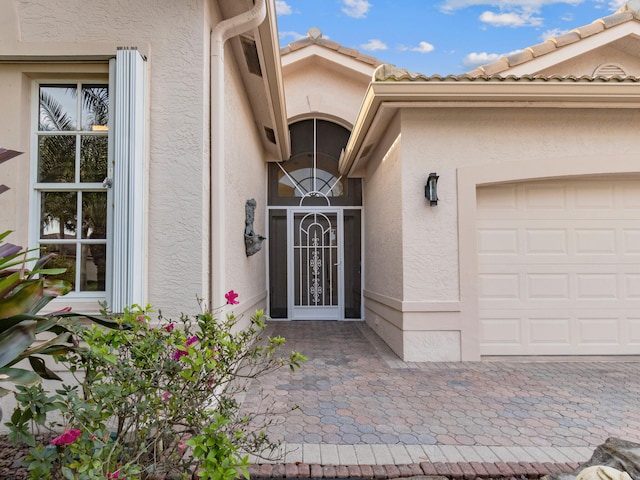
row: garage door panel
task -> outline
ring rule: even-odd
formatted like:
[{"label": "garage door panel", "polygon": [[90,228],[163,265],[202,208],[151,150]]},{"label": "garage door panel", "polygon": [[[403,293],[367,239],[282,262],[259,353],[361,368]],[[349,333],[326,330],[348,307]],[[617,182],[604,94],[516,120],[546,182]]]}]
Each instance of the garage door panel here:
[{"label": "garage door panel", "polygon": [[536,228],[525,230],[526,241],[525,246],[525,253],[528,255],[561,255],[565,256],[569,254],[568,243],[569,232],[565,229],[549,228]]},{"label": "garage door panel", "polygon": [[519,242],[517,229],[501,229],[480,229],[478,232],[478,239],[479,251],[484,255],[517,255]]},{"label": "garage door panel", "polygon": [[[522,333],[521,329],[523,324],[522,318],[518,316],[505,317],[495,316],[496,317],[482,318],[480,324],[480,339],[481,343],[493,346],[507,346],[520,348],[523,342]],[[499,315],[504,315],[501,311]]]},{"label": "garage door panel", "polygon": [[481,353],[487,355],[573,355],[640,354],[640,222],[640,178],[626,178],[622,180],[618,177],[606,181],[572,180],[503,185],[478,189],[478,292],[480,311]]},{"label": "garage door panel", "polygon": [[483,274],[479,275],[479,295],[482,300],[500,299],[503,300],[509,299],[514,300],[520,300],[521,296],[519,275],[516,273],[493,273],[491,274]]},{"label": "garage door panel", "polygon": [[568,300],[571,298],[570,287],[570,276],[567,274],[556,274],[550,273],[532,274],[526,274],[527,282],[527,299],[532,300]]},{"label": "garage door panel", "polygon": [[623,253],[625,256],[630,255],[640,255],[640,229],[624,229],[622,233],[623,237]]},{"label": "garage door panel", "polygon": [[640,346],[640,316],[629,318],[626,326],[625,333],[626,338],[628,338],[628,344],[634,346]]},{"label": "garage door panel", "polygon": [[609,315],[604,315],[600,317],[591,314],[588,316],[582,316],[577,318],[578,335],[577,342],[582,345],[617,346],[623,343],[620,333],[620,318]]},{"label": "garage door panel", "polygon": [[532,347],[542,346],[558,348],[563,348],[570,347],[572,335],[571,330],[571,319],[567,317],[553,317],[548,318],[542,317],[530,317],[526,318],[529,333],[530,343]]},{"label": "garage door panel", "polygon": [[616,232],[614,228],[607,229],[579,228],[574,230],[575,240],[575,251],[576,255],[616,255],[617,251]]},{"label": "garage door panel", "polygon": [[619,293],[618,275],[612,273],[608,274],[598,273],[578,273],[576,276],[576,298],[579,302],[580,300],[603,299],[620,299],[622,295]]}]

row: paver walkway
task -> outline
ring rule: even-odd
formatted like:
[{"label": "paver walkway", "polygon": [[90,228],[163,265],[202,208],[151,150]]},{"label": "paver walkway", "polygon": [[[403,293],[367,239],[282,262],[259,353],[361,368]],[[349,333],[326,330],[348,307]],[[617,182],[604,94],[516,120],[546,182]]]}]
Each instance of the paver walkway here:
[{"label": "paver walkway", "polygon": [[[285,409],[299,406],[266,430],[272,439],[283,441],[284,464],[325,465],[381,465],[480,463],[551,462],[577,464],[588,460],[594,448],[612,436],[640,443],[640,360],[636,357],[550,361],[534,358],[521,361],[493,361],[450,363],[404,363],[362,322],[272,322],[268,334],[284,336],[287,340],[286,351],[296,350],[310,358],[296,373],[284,372],[252,383],[243,404],[243,408],[256,409],[261,399],[260,389]],[[255,464],[265,462],[253,457]]]}]

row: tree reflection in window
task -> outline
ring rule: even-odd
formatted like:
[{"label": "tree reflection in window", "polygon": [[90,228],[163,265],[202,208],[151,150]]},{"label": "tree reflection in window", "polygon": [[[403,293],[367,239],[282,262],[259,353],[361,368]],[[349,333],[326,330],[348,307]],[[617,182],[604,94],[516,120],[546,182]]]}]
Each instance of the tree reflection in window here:
[{"label": "tree reflection in window", "polygon": [[39,89],[37,176],[36,188],[39,192],[40,204],[40,234],[39,243],[46,251],[58,253],[52,263],[67,268],[64,278],[72,283],[76,291],[104,291],[106,276],[107,214],[107,193],[102,183],[107,175],[108,151],[109,92],[106,84],[42,84]]}]

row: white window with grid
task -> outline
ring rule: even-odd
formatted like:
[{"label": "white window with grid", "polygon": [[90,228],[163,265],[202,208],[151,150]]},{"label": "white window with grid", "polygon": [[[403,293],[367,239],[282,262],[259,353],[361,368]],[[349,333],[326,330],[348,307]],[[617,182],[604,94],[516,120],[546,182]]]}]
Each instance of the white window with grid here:
[{"label": "white window with grid", "polygon": [[146,192],[146,59],[134,48],[119,48],[109,64],[109,80],[39,81],[34,84],[34,119],[32,153],[31,245],[42,249],[42,253],[57,254],[48,266],[65,268],[67,272],[60,276],[72,284],[74,291],[59,300],[65,303],[93,302],[88,310],[97,309],[97,302],[105,301],[113,311],[120,312],[127,306],[135,303],[144,304],[145,291],[146,235],[145,214]]},{"label": "white window with grid", "polygon": [[37,221],[36,246],[42,249],[42,254],[51,253],[57,254],[48,265],[52,267],[63,267],[67,272],[60,276],[73,286],[72,295],[99,300],[105,300],[108,281],[108,239],[111,234],[110,216],[108,211],[109,191],[104,183],[108,168],[109,124],[109,85],[105,82],[78,82],[40,82],[36,84],[37,111],[33,150],[35,154],[34,183],[34,208]]}]

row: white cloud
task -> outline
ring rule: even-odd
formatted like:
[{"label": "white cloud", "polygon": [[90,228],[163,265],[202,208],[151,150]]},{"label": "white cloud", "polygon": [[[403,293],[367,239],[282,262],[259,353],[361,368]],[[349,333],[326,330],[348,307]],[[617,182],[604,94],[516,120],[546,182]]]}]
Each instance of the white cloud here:
[{"label": "white cloud", "polygon": [[504,56],[507,56],[522,52],[524,50],[519,49],[508,52],[500,54],[483,52],[479,53],[474,52],[467,55],[463,60],[463,65],[468,68],[473,68],[491,63],[495,61]]},{"label": "white cloud", "polygon": [[450,12],[474,6],[479,6],[484,5],[499,8],[504,11],[520,10],[522,11],[539,12],[545,5],[564,4],[575,6],[581,4],[585,0],[444,0],[440,7],[441,11],[446,12]]},{"label": "white cloud", "polygon": [[425,41],[421,41],[418,46],[410,49],[412,51],[420,53],[428,53],[434,50],[435,48],[433,45]]},{"label": "white cloud", "polygon": [[360,47],[364,50],[370,51],[374,51],[387,50],[388,48],[386,44],[380,40],[376,39],[371,39],[365,44],[360,45]]},{"label": "white cloud", "polygon": [[306,38],[307,34],[301,34],[297,32],[293,31],[280,31],[279,34],[279,38],[285,40],[283,39],[291,38],[291,41],[296,41],[301,39]]},{"label": "white cloud", "polygon": [[286,1],[282,0],[276,0],[275,4],[276,8],[277,15],[291,15],[293,12],[291,6],[286,3]]},{"label": "white cloud", "polygon": [[541,38],[544,41],[548,40],[547,39],[555,37],[568,33],[569,30],[564,30],[557,28],[555,29],[547,30],[542,33]]},{"label": "white cloud", "polygon": [[370,4],[368,0],[342,0],[343,4],[342,10],[345,14],[354,18],[364,18],[367,14],[372,5]]},{"label": "white cloud", "polygon": [[617,10],[622,7],[626,2],[627,4],[627,0],[611,0],[609,3],[609,7],[613,10]]},{"label": "white cloud", "polygon": [[467,55],[463,60],[463,65],[467,68],[472,69],[476,67],[490,63],[499,59],[503,55],[492,53],[485,53],[487,52],[478,53],[474,52]]},{"label": "white cloud", "polygon": [[543,19],[539,17],[534,17],[529,13],[497,13],[486,11],[479,16],[480,21],[495,27],[522,27],[541,26],[543,22]]}]

